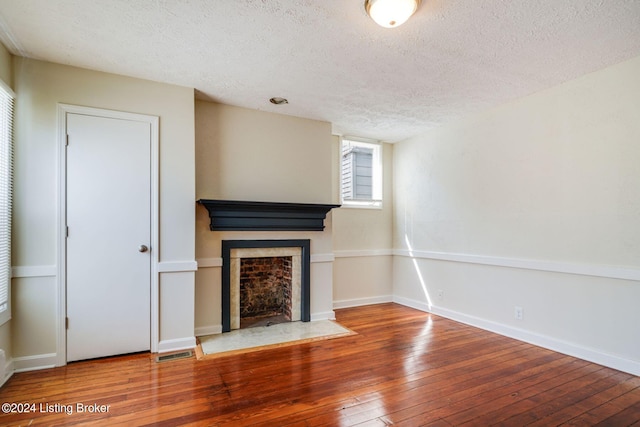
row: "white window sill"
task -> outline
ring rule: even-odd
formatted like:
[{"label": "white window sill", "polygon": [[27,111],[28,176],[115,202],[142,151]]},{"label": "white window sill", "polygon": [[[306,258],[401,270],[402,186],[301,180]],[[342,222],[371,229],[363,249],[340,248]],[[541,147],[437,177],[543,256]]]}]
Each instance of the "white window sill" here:
[{"label": "white window sill", "polygon": [[354,201],[348,200],[350,201],[343,201],[341,207],[342,208],[368,209],[381,210],[382,208],[382,201]]}]

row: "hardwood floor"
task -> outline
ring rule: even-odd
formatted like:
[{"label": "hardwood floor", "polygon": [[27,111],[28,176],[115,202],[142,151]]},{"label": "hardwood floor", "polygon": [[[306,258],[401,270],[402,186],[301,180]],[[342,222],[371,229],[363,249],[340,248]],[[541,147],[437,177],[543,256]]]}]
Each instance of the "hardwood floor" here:
[{"label": "hardwood floor", "polygon": [[[141,354],[72,363],[65,367],[15,374],[0,391],[0,402],[27,403],[34,411],[30,413],[0,415],[0,425],[64,425],[249,426],[381,426],[393,424],[411,426],[485,426],[494,424],[508,426],[547,426],[564,425],[587,426],[640,426],[640,378],[395,304],[381,305],[336,310],[338,321],[359,334],[346,337],[209,360],[184,359],[156,364],[154,355]],[[103,413],[86,411],[104,409]]]}]

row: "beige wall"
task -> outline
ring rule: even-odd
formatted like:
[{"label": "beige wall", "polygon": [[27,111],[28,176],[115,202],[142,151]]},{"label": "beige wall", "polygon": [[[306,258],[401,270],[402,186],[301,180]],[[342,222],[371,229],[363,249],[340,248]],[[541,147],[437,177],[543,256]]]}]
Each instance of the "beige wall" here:
[{"label": "beige wall", "polygon": [[[331,124],[323,122],[196,100],[196,198],[259,201],[314,203],[332,204],[332,147]],[[311,239],[311,319],[333,317],[332,276],[333,272],[332,251],[332,223],[330,214],[325,222],[325,232],[213,232],[209,230],[209,218],[204,207],[199,206],[196,211],[196,255],[199,267],[196,277],[196,335],[219,332],[221,321],[220,298],[220,261],[222,240],[248,239]]]},{"label": "beige wall", "polygon": [[[0,42],[0,78],[4,83],[13,88],[12,67],[12,56]],[[10,363],[12,356],[11,333],[11,321],[10,321],[0,325],[0,349],[4,350],[7,361],[7,366],[10,372],[12,368]],[[0,378],[0,385],[4,383],[4,378]]]},{"label": "beige wall", "polygon": [[62,317],[57,308],[58,283],[57,272],[57,235],[59,205],[57,185],[58,177],[58,139],[57,104],[62,103],[160,116],[159,191],[159,234],[160,238],[159,291],[163,301],[174,301],[160,306],[160,347],[166,349],[193,341],[194,244],[195,177],[194,158],[194,114],[193,89],[175,86],[22,58],[14,58],[14,79],[17,98],[15,137],[15,193],[13,263],[21,275],[14,283],[14,299],[13,342],[16,367],[28,368],[44,364],[56,357],[56,324]]},{"label": "beige wall", "polygon": [[12,67],[12,56],[4,46],[0,42],[0,78],[8,85],[13,88]]},{"label": "beige wall", "polygon": [[[390,301],[392,300],[392,244],[393,189],[392,185],[393,167],[393,145],[382,143],[383,174],[383,204],[381,209],[353,208],[343,207],[333,211],[333,228],[334,232],[333,245],[336,260],[334,264],[334,306],[338,308]],[[339,167],[341,163],[338,137],[334,137],[334,196],[339,201]]]},{"label": "beige wall", "polygon": [[328,203],[332,202],[331,161],[331,127],[329,123],[305,119],[201,101],[197,101],[197,169],[196,192],[199,197],[244,200],[289,202]]},{"label": "beige wall", "polygon": [[[440,313],[630,371],[640,372],[640,340],[636,339],[640,317],[636,305],[640,298],[640,143],[640,61],[639,57],[403,142],[395,145],[395,203],[394,244],[398,254],[394,266],[394,295],[397,300],[431,309]],[[524,308],[524,319],[514,319],[515,305]]]}]

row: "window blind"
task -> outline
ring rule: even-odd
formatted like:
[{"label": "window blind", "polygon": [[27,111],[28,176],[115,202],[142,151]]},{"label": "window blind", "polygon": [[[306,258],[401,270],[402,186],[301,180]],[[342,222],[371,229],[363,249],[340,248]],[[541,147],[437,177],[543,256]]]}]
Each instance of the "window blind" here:
[{"label": "window blind", "polygon": [[13,116],[14,96],[13,92],[0,81],[0,320],[3,322],[9,319],[9,306],[11,275],[11,226],[13,179]]}]

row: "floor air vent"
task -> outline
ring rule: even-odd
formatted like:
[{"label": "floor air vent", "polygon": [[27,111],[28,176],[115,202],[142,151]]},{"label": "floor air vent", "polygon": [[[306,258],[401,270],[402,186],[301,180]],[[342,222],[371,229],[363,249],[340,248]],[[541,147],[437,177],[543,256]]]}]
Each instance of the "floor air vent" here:
[{"label": "floor air vent", "polygon": [[163,362],[192,357],[193,355],[192,350],[187,350],[189,351],[185,351],[176,353],[161,355],[156,357],[156,362]]}]

